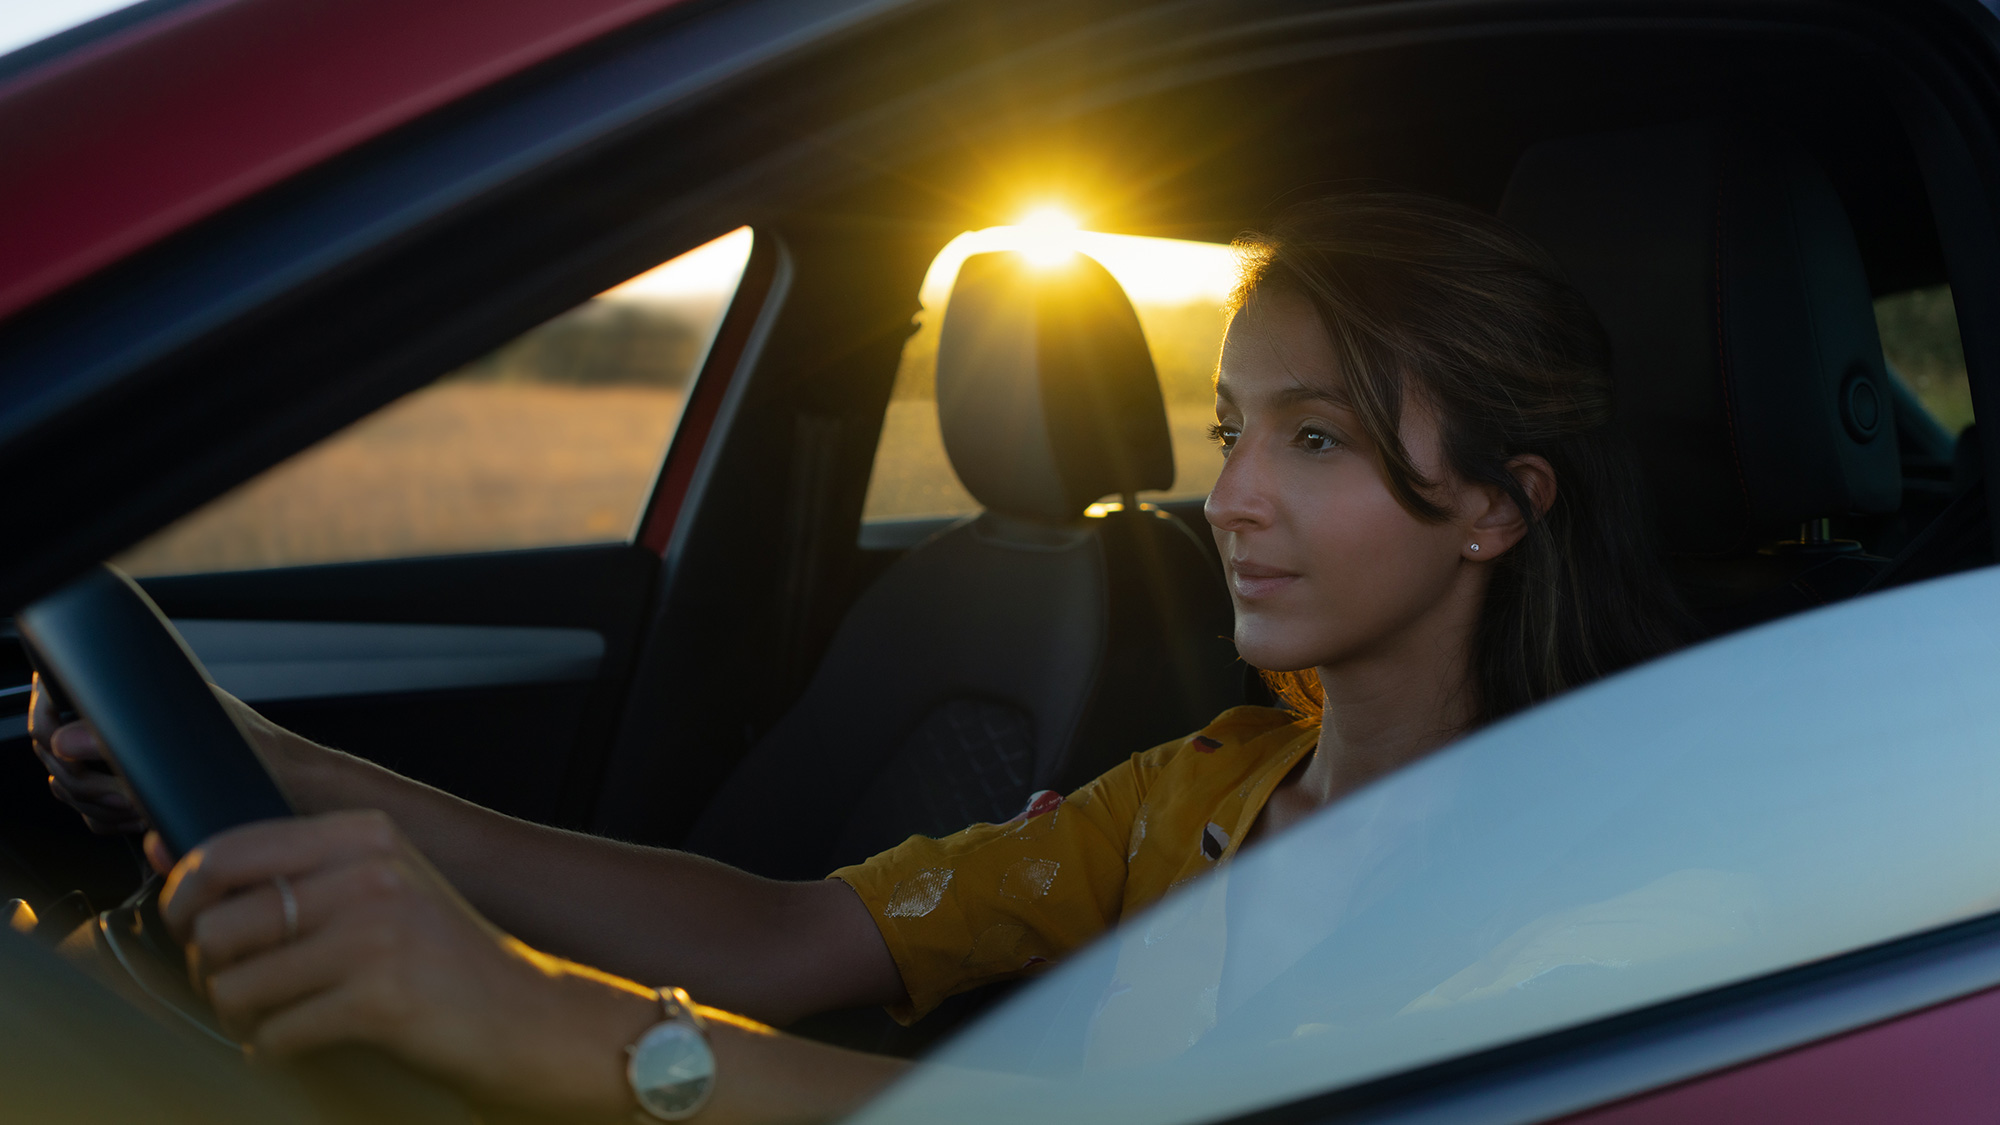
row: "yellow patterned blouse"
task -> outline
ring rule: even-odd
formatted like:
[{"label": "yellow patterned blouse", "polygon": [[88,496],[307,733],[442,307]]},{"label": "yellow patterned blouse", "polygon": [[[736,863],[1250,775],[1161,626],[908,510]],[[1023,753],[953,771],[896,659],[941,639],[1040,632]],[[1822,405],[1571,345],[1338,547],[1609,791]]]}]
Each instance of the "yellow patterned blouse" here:
[{"label": "yellow patterned blouse", "polygon": [[1022,975],[1077,948],[1113,927],[1127,911],[1146,907],[1173,887],[1229,859],[1276,787],[1317,742],[1318,727],[1285,711],[1240,706],[1224,713],[1200,732],[1138,754],[1064,798],[1050,790],[1036,793],[1020,815],[1003,824],[976,824],[941,840],[915,836],[867,861],[832,873],[855,889],[872,913],[902,976],[909,999],[889,1010],[900,1022],[911,1023],[953,994],[999,979]]}]

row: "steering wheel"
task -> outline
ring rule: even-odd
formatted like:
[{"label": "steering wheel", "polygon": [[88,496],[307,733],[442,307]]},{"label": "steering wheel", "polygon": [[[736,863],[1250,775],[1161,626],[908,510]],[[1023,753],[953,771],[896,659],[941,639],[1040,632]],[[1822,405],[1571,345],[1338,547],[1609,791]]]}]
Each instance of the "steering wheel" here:
[{"label": "steering wheel", "polygon": [[101,566],[19,613],[16,623],[47,674],[97,729],[115,769],[124,778],[145,816],[174,855],[182,855],[221,831],[255,821],[293,816],[293,810],[241,731],[211,690],[198,662],[169,621],[129,577],[109,566]]},{"label": "steering wheel", "polygon": [[[255,821],[291,817],[295,812],[229,712],[215,696],[198,661],[169,620],[131,578],[105,564],[18,613],[16,624],[46,682],[94,724],[115,771],[125,780],[142,812],[174,855],[183,855],[220,831]],[[241,1049],[224,1034],[187,980],[183,954],[160,922],[156,908],[159,883],[155,879],[125,904],[96,918],[91,935],[98,954],[127,973],[143,1006],[162,1008],[233,1050]],[[306,1065],[320,1080],[310,1082],[364,1117],[431,1121],[472,1120],[469,1107],[455,1091],[381,1051],[341,1047]]]}]

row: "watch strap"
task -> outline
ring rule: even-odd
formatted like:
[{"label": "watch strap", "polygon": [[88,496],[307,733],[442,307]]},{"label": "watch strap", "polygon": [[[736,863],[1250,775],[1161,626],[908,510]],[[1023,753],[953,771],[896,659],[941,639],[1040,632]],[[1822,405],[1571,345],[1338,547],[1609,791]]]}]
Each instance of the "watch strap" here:
[{"label": "watch strap", "polygon": [[665,1021],[684,1020],[692,1024],[705,1034],[707,1030],[707,1022],[700,1014],[687,991],[680,987],[659,987],[654,990],[659,1000]]}]

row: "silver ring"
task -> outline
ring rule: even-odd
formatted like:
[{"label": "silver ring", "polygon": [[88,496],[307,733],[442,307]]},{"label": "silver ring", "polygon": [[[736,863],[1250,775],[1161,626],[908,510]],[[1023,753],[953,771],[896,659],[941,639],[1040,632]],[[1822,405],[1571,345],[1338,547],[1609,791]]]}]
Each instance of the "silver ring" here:
[{"label": "silver ring", "polygon": [[299,906],[293,890],[287,878],[281,875],[271,877],[271,882],[279,894],[283,917],[284,937],[287,942],[295,941],[299,935]]}]

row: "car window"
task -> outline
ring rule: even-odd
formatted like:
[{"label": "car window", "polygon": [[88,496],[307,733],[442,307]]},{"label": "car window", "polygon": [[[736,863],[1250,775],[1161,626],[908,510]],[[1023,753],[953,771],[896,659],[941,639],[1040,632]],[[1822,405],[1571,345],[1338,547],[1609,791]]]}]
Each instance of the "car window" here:
[{"label": "car window", "polygon": [[745,227],[627,281],[289,459],[168,527],[115,560],[133,574],[158,575],[630,540],[689,390],[746,264],[752,235]]},{"label": "car window", "polygon": [[8,54],[27,46],[38,43],[116,11],[135,6],[135,0],[14,0],[0,7],[0,55]]},{"label": "car window", "polygon": [[864,522],[964,515],[981,510],[954,475],[945,452],[936,412],[935,369],[938,336],[949,294],[963,259],[979,252],[1020,249],[1030,253],[1075,250],[1097,259],[1121,284],[1134,305],[1160,377],[1173,440],[1177,476],[1170,491],[1141,494],[1144,499],[1182,499],[1206,496],[1222,464],[1207,435],[1213,420],[1213,376],[1225,324],[1223,305],[1237,277],[1236,257],[1227,246],[1211,243],[1109,234],[1073,229],[1064,219],[1050,218],[964,233],[947,244],[930,266],[922,286],[916,330],[905,345],[873,466],[864,511]]},{"label": "car window", "polygon": [[1892,370],[1907,382],[1920,402],[1949,433],[1956,436],[1973,421],[1971,396],[1951,288],[1945,284],[1885,296],[1875,301],[1875,314],[1884,354]]},{"label": "car window", "polygon": [[1016,1122],[1029,1101],[1038,1123],[1212,1121],[1953,923],[2000,909],[2000,714],[1991,686],[2000,672],[2000,567],[1869,596],[1712,641],[1574,692],[1490,728],[1352,796],[1126,923],[949,1043],[858,1121]]}]

